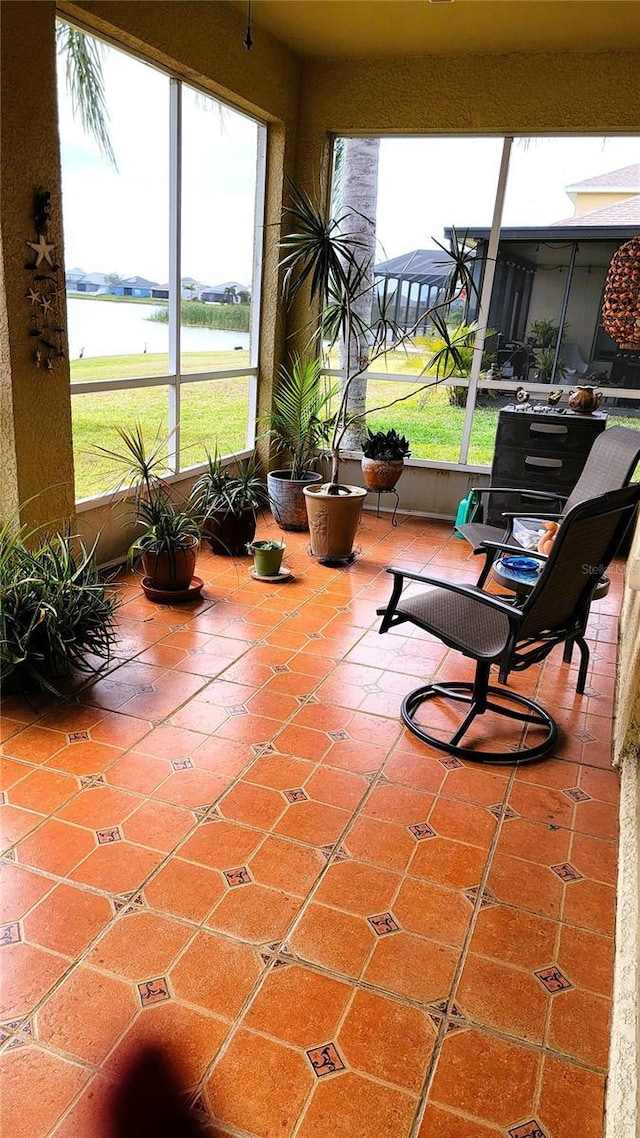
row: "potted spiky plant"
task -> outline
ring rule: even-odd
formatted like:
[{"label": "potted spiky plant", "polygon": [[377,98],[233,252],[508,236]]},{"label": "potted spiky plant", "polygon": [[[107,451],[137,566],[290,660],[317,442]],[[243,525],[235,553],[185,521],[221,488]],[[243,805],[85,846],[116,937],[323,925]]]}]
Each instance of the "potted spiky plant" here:
[{"label": "potted spiky plant", "polygon": [[[284,207],[283,223],[292,229],[280,241],[284,294],[290,305],[305,288],[311,309],[319,314],[308,327],[309,340],[319,355],[324,346],[342,345],[342,378],[330,439],[331,476],[328,482],[303,488],[311,532],[311,551],[319,560],[346,561],[350,558],[366,490],[339,482],[341,455],[347,433],[368,414],[391,407],[425,389],[446,381],[464,366],[459,348],[468,344],[468,328],[461,334],[446,322],[453,304],[477,291],[472,272],[474,251],[453,231],[449,250],[438,243],[450,267],[449,276],[435,303],[419,313],[409,329],[402,329],[390,315],[392,297],[379,303],[380,311],[367,322],[359,314],[362,295],[372,291],[371,258],[363,258],[361,242],[346,230],[347,215],[331,219],[301,189],[291,185],[291,203]],[[415,391],[354,414],[349,398],[355,385],[379,358],[391,351],[407,346],[428,321],[438,334],[440,346],[426,359],[420,375],[427,378]]]},{"label": "potted spiky plant", "polygon": [[252,541],[256,530],[257,510],[268,502],[267,489],[262,477],[256,460],[252,457],[244,461],[225,462],[216,449],[213,455],[207,454],[207,464],[204,471],[193,484],[191,498],[197,513],[201,517],[203,533],[214,552],[234,556],[245,554],[247,544]]},{"label": "potted spiky plant", "polygon": [[284,531],[302,531],[309,528],[303,490],[305,486],[322,481],[322,476],[311,468],[321,445],[328,442],[332,421],[330,404],[337,391],[321,381],[322,361],[318,358],[304,359],[294,354],[290,367],[282,366],[279,371],[279,381],[274,394],[272,411],[263,419],[279,453],[287,457],[291,464],[289,468],[280,468],[270,471],[267,476],[270,508],[277,523]]},{"label": "potted spiky plant", "polygon": [[[159,425],[150,446],[146,441],[141,423],[137,422],[133,428],[116,427],[116,431],[123,444],[121,451],[100,447],[95,448],[124,469],[117,489],[127,486],[129,492],[125,500],[133,509],[136,524],[145,531],[130,545],[128,556],[129,565],[141,556],[144,574],[142,586],[146,594],[156,600],[179,600],[191,596],[200,534],[200,517],[194,502],[177,498],[171,486],[162,476],[167,467],[168,444]],[[200,581],[197,591],[203,587]]]},{"label": "potted spiky plant", "polygon": [[405,457],[410,455],[410,444],[404,435],[400,436],[394,428],[389,430],[372,432],[369,428],[362,446],[362,466],[363,478],[368,489],[379,493],[388,491],[394,488],[403,470]]}]

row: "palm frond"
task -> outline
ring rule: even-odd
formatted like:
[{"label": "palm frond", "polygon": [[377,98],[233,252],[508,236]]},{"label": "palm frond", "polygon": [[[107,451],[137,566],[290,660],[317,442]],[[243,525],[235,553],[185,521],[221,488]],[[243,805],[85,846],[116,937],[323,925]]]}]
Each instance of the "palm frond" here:
[{"label": "palm frond", "polygon": [[84,130],[94,137],[101,152],[117,171],[117,163],[109,132],[104,80],[101,57],[102,48],[99,41],[63,21],[58,21],[56,27],[58,53],[65,58],[67,87],[71,100],[74,114],[78,114]]}]

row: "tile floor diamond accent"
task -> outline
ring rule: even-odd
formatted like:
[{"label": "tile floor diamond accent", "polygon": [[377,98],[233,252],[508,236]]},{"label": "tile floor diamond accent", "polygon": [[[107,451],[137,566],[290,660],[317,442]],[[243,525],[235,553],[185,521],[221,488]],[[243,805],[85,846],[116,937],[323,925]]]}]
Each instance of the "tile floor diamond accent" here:
[{"label": "tile floor diamond accent", "polygon": [[90,735],[88,731],[84,730],[82,731],[78,731],[67,733],[67,739],[69,744],[87,741],[90,741]]},{"label": "tile floor diamond accent", "polygon": [[495,817],[498,818],[502,815],[505,820],[511,820],[520,816],[518,814],[511,806],[506,806],[503,813],[502,803],[498,803],[491,806],[487,807],[488,811]]},{"label": "tile floor diamond accent", "polygon": [[285,664],[278,665],[271,665],[270,667],[271,671],[277,674],[280,673],[289,672],[290,670],[289,666]]},{"label": "tile floor diamond accent", "polygon": [[233,705],[226,708],[230,716],[237,716],[248,715],[247,709],[242,705]]},{"label": "tile floor diamond accent", "polygon": [[170,765],[174,771],[178,771],[195,768],[191,758],[187,758],[174,760],[170,760]]},{"label": "tile floor diamond accent", "polygon": [[219,820],[223,817],[214,805],[203,805],[194,808],[192,812],[197,822],[207,822]]},{"label": "tile floor diamond accent", "polygon": [[365,685],[364,690],[366,692],[369,694],[377,694],[383,690],[379,686],[375,684]]},{"label": "tile floor diamond accent", "polygon": [[594,742],[596,737],[595,737],[585,730],[581,730],[573,733],[573,737],[584,743]]},{"label": "tile floor diamond accent", "polygon": [[580,880],[584,877],[578,870],[569,863],[567,862],[550,866],[550,869],[564,882],[571,882]]},{"label": "tile floor diamond accent", "polygon": [[[485,908],[489,906],[498,904],[498,900],[490,890],[485,887],[482,892],[482,896],[480,904],[481,909]],[[474,886],[462,891],[471,903],[475,904],[480,890],[480,886]]]},{"label": "tile floor diamond accent", "polygon": [[0,926],[0,946],[18,943],[22,940],[20,925],[16,922]]},{"label": "tile floor diamond accent", "polygon": [[140,1002],[143,1008],[155,1004],[171,999],[165,976],[153,979],[144,981],[137,984]]},{"label": "tile floor diamond accent", "polygon": [[251,883],[253,880],[247,868],[243,866],[232,869],[222,871],[223,872],[229,886],[235,887]]},{"label": "tile floor diamond accent", "polygon": [[135,912],[146,907],[146,903],[143,894],[132,892],[112,896],[111,901],[115,913],[122,911],[129,913]]},{"label": "tile floor diamond accent", "polygon": [[463,761],[454,756],[447,756],[442,758],[438,759],[439,764],[446,770],[451,770],[458,769],[464,766]]},{"label": "tile floor diamond accent", "polygon": [[578,787],[573,787],[571,788],[565,789],[561,792],[574,802],[578,803],[591,800],[592,796],[587,793]]},{"label": "tile floor diamond accent", "polygon": [[307,1050],[306,1052],[315,1075],[319,1079],[331,1074],[342,1071],[346,1069],[345,1065],[334,1043],[329,1041],[329,1043]]},{"label": "tile floor diamond accent", "polygon": [[283,794],[289,803],[294,803],[308,800],[308,796],[302,788],[294,788],[283,791]]},{"label": "tile floor diamond accent", "polygon": [[509,1128],[507,1132],[510,1138],[547,1138],[547,1134],[535,1119],[528,1120],[528,1122]]},{"label": "tile floor diamond accent", "polygon": [[349,739],[349,734],[344,730],[337,730],[333,731],[329,731],[327,734],[334,742],[345,741]]},{"label": "tile floor diamond accent", "polygon": [[95,831],[97,841],[99,845],[105,845],[115,843],[123,840],[122,832],[119,826],[116,826],[105,829]]},{"label": "tile floor diamond accent", "polygon": [[82,789],[89,789],[98,787],[106,784],[106,779],[103,773],[93,774],[84,776],[80,776],[79,781]]},{"label": "tile floor diamond accent", "polygon": [[571,982],[560,970],[556,964],[542,969],[534,971],[534,974],[549,993],[554,994],[566,990],[571,989],[573,986]]},{"label": "tile floor diamond accent", "polygon": [[155,693],[157,690],[154,684],[139,684],[133,686],[133,691],[137,694]]},{"label": "tile floor diamond accent", "polygon": [[390,911],[366,918],[369,923],[378,937],[381,937],[400,930],[400,926]]},{"label": "tile floor diamond accent", "polygon": [[436,832],[428,823],[424,822],[410,825],[407,828],[419,842],[426,839],[433,838],[437,836]]}]

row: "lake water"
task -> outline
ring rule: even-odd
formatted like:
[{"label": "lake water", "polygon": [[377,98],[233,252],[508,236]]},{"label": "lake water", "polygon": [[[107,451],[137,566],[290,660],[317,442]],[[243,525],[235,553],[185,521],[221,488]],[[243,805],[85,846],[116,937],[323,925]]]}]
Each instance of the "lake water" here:
[{"label": "lake water", "polygon": [[[150,321],[149,317],[155,309],[150,305],[117,301],[103,301],[90,299],[68,298],[67,303],[70,360],[95,357],[150,353],[168,353],[169,333],[168,324]],[[211,351],[228,351],[238,347],[249,348],[249,333],[182,326],[181,333],[181,347],[183,352]]]}]

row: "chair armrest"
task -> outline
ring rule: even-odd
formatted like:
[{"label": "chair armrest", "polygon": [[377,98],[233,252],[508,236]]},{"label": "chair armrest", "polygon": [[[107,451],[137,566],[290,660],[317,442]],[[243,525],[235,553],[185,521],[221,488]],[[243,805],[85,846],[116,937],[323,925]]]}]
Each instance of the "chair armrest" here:
[{"label": "chair armrest", "polygon": [[[397,578],[413,580],[417,582],[436,586],[466,597],[473,599],[489,607],[497,609],[512,617],[515,615],[522,616],[521,609],[511,603],[504,602],[501,598],[493,594],[489,594],[479,590],[476,586],[447,581],[430,575],[422,575],[391,567],[385,570]],[[381,616],[387,609],[383,609],[377,613]]]},{"label": "chair armrest", "polygon": [[493,493],[519,494],[528,497],[550,501],[566,501],[568,496],[557,493],[538,491],[528,489],[521,487],[487,486],[489,487],[473,487],[472,492],[480,495],[484,494]]},{"label": "chair armrest", "polygon": [[501,516],[507,519],[512,519],[517,518],[537,520],[557,520],[562,517],[562,514],[558,512],[553,513],[547,512],[538,512],[534,514],[525,514],[520,511],[515,512],[501,512]]},{"label": "chair armrest", "polygon": [[543,561],[547,561],[547,555],[537,551],[525,549],[521,546],[515,546],[503,543],[487,540],[482,542],[478,548],[481,553],[487,550],[494,550],[502,552],[512,553],[521,557],[531,557]]}]

